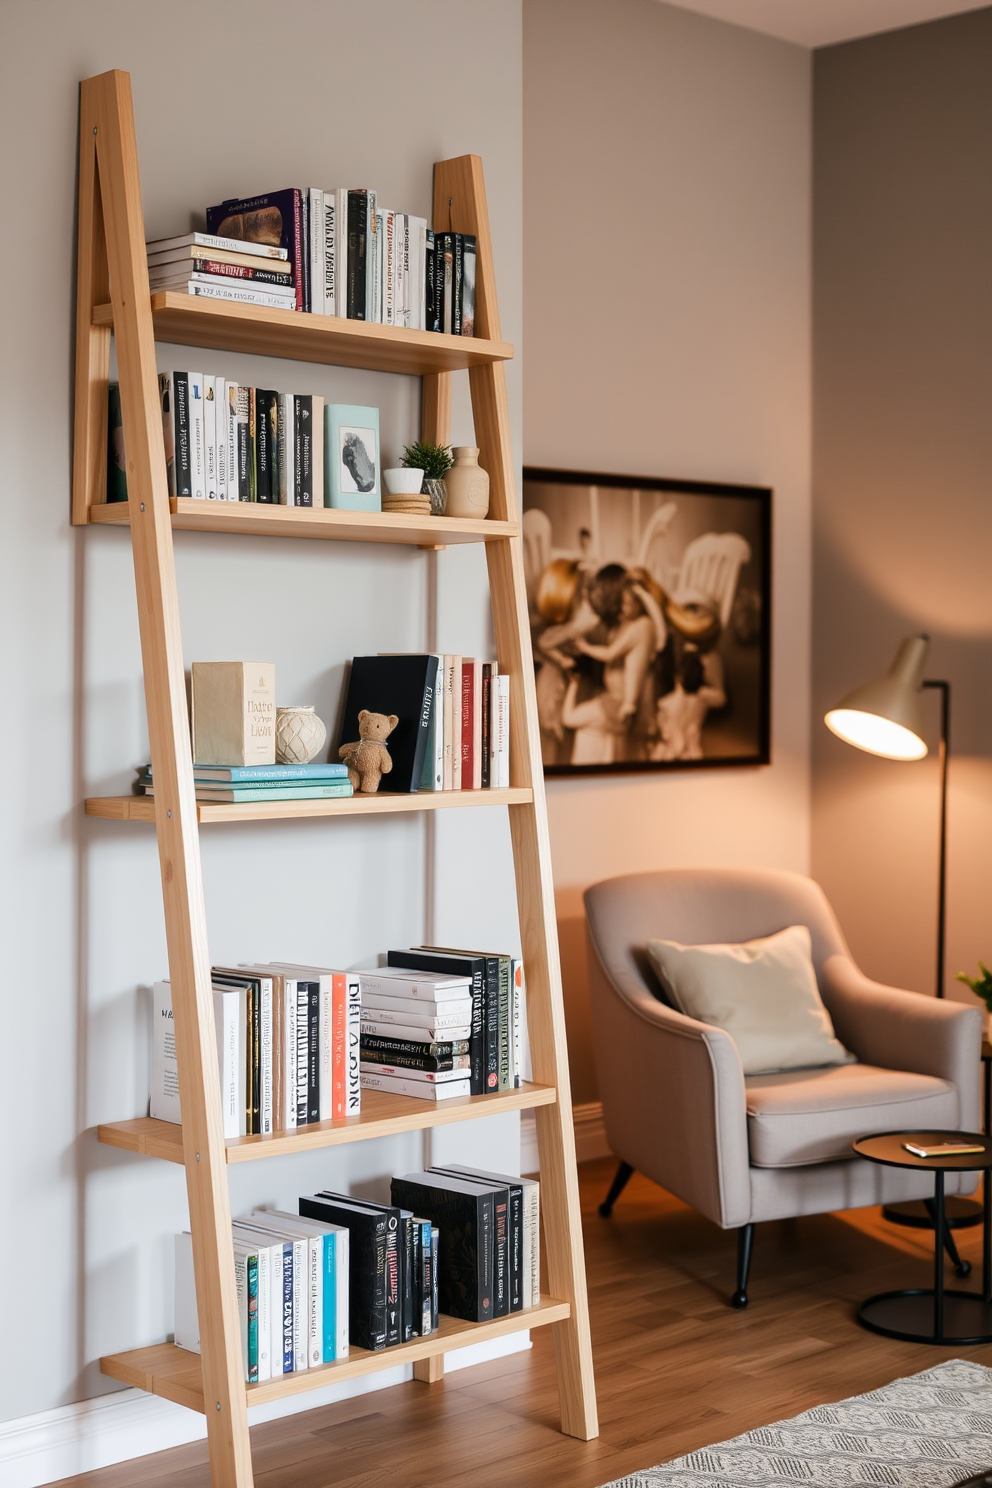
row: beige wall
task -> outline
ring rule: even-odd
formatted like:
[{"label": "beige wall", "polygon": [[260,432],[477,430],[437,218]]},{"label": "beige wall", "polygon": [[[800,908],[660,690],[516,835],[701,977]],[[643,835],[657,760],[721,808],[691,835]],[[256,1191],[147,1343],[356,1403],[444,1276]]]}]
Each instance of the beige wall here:
[{"label": "beige wall", "polygon": [[773,765],[763,769],[548,782],[575,1100],[595,1099],[585,980],[581,892],[591,882],[626,871],[691,864],[758,863],[807,870],[810,515],[809,54],[802,49],[648,0],[524,0],[524,297],[527,343],[524,395],[525,461],[536,465],[757,483],[774,487]]},{"label": "beige wall", "polygon": [[[901,637],[922,630],[933,636],[929,675],[951,679],[953,690],[949,844],[949,974],[992,958],[989,843],[992,839],[992,591],[988,577],[992,533],[992,9],[820,51],[815,55],[814,326],[814,548],[813,867],[839,914],[855,955],[872,976],[927,992],[935,982],[937,775],[935,759],[910,765],[877,760],[841,744],[822,725],[822,712],[845,691],[885,670]],[[927,702],[936,740],[937,698]],[[949,995],[971,996],[950,979]]]}]

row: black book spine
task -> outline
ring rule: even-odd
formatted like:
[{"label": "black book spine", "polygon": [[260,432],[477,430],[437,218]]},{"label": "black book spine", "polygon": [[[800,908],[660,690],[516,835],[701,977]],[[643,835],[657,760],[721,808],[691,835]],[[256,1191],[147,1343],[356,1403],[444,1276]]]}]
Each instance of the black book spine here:
[{"label": "black book spine", "polygon": [[472,1006],[470,1046],[470,1094],[478,1095],[486,1092],[486,1042],[485,1019],[486,963],[483,957],[463,958],[436,955],[429,952],[406,951],[388,953],[387,965],[472,976]]},{"label": "black book spine", "polygon": [[191,496],[190,435],[189,418],[189,396],[188,373],[184,372],[173,372],[175,461],[176,492],[178,496]]},{"label": "black book spine", "polygon": [[391,1182],[392,1201],[426,1216],[440,1230],[439,1307],[445,1314],[475,1322],[493,1318],[494,1197],[493,1192],[475,1194],[419,1182],[414,1178],[394,1178]]},{"label": "black book spine", "polygon": [[366,299],[368,198],[366,190],[348,191],[347,318],[365,320]]},{"label": "black book spine", "polygon": [[427,747],[430,740],[431,723],[437,674],[437,657],[431,654],[427,661],[423,698],[419,719],[414,755],[411,779],[411,791],[417,790],[421,779]]},{"label": "black book spine", "polygon": [[414,1223],[412,1215],[402,1215],[400,1220],[401,1238],[402,1322],[401,1334],[403,1343],[409,1341],[415,1334],[414,1288],[417,1274],[414,1253]]},{"label": "black book spine", "polygon": [[498,995],[499,1033],[499,1076],[498,1089],[502,1091],[513,1089],[511,1035],[511,982],[512,964],[509,957],[500,957],[499,962],[499,991]]},{"label": "black book spine", "polygon": [[402,1336],[401,1247],[400,1240],[400,1217],[396,1209],[387,1209],[386,1244],[385,1300],[386,1306],[386,1347],[399,1343]]},{"label": "black book spine", "polygon": [[448,1059],[455,1055],[463,1055],[469,1052],[469,1039],[444,1042],[424,1042],[402,1039],[395,1039],[367,1034],[361,1037],[361,1052],[363,1058],[377,1058],[384,1062],[395,1062],[397,1056],[406,1055],[418,1058]]},{"label": "black book spine", "polygon": [[[434,1072],[452,1071],[456,1068],[454,1056],[441,1057],[419,1054],[411,1054],[398,1051],[388,1052],[384,1050],[367,1048],[363,1043],[361,1050],[361,1062]],[[459,1061],[458,1068],[463,1069],[467,1075],[466,1056],[458,1056]]]},{"label": "black book spine", "polygon": [[297,982],[296,1082],[297,1126],[307,1125],[309,1104],[309,992],[307,982]]},{"label": "black book spine", "polygon": [[314,504],[313,479],[313,395],[298,395],[295,400],[296,420],[296,457],[295,461],[296,505],[311,508]]},{"label": "black book spine", "polygon": [[361,1211],[345,1207],[319,1196],[300,1197],[298,1208],[301,1216],[343,1226],[350,1231],[349,1293],[349,1328],[351,1341],[359,1347],[376,1352],[386,1347],[386,1258],[387,1210]]},{"label": "black book spine", "polygon": [[431,1281],[431,1321],[432,1331],[436,1331],[439,1326],[440,1308],[439,1293],[440,1279],[440,1231],[438,1226],[432,1224]]},{"label": "black book spine", "polygon": [[508,1248],[509,1254],[510,1312],[522,1311],[523,1306],[523,1188],[519,1185],[511,1185],[509,1189]]},{"label": "black book spine", "polygon": [[428,229],[426,235],[425,258],[425,284],[424,288],[425,300],[424,308],[425,312],[424,323],[425,329],[432,332],[437,330],[435,283],[435,259],[434,234],[432,230]]},{"label": "black book spine", "polygon": [[308,982],[308,1078],[307,1119],[308,1123],[317,1123],[320,1118],[320,1078],[319,1055],[320,993],[319,982]]},{"label": "black book spine", "polygon": [[509,1207],[507,1190],[499,1190],[493,1196],[493,1317],[507,1316],[510,1311],[510,1291],[508,1233]]},{"label": "black book spine", "polygon": [[451,333],[455,335],[461,335],[462,321],[463,250],[463,238],[461,233],[452,234],[453,240],[453,272],[452,276],[453,290],[451,322]]},{"label": "black book spine", "polygon": [[482,669],[481,737],[481,788],[490,787],[490,733],[492,682],[492,663],[484,663]]},{"label": "black book spine", "polygon": [[274,417],[277,410],[277,395],[274,391],[258,388],[255,392],[256,403],[255,416],[256,448],[256,500],[260,503],[271,504],[277,500],[278,488],[274,479],[275,451],[276,445],[274,437]]},{"label": "black book spine", "polygon": [[486,984],[484,1010],[485,1028],[485,1093],[489,1094],[499,1092],[499,957],[486,957]]}]

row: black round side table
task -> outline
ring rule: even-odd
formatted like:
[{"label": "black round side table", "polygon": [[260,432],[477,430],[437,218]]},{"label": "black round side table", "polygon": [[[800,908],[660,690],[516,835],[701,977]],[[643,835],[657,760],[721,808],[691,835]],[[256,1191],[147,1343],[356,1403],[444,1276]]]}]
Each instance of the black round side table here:
[{"label": "black round side table", "polygon": [[[856,1314],[860,1323],[872,1332],[907,1341],[954,1345],[992,1342],[992,1190],[989,1183],[992,1166],[992,1137],[957,1131],[902,1131],[867,1136],[853,1143],[853,1150],[861,1157],[886,1166],[932,1171],[934,1178],[934,1284],[932,1289],[911,1289],[878,1294],[861,1303]],[[981,1294],[944,1288],[943,1275],[945,1230],[944,1175],[946,1171],[983,1171],[983,1270]],[[963,1143],[983,1149],[975,1153],[923,1159],[905,1150],[907,1142],[924,1147],[946,1142]]]}]

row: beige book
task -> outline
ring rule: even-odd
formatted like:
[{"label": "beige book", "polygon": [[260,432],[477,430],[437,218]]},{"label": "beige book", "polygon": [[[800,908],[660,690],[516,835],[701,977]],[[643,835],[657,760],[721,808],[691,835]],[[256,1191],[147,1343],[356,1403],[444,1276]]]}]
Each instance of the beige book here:
[{"label": "beige book", "polygon": [[194,763],[235,766],[270,765],[275,763],[275,667],[273,663],[239,662],[204,662],[192,664],[192,722]]}]

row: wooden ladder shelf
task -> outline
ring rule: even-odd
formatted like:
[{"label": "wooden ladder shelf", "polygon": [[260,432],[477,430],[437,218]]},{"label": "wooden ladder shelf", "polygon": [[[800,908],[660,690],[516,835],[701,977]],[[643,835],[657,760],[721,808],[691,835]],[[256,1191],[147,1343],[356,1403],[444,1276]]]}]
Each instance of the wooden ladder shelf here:
[{"label": "wooden ladder shelf", "polygon": [[[113,798],[86,802],[91,815],[156,823],[183,1116],[182,1128],[146,1118],[100,1127],[102,1142],[185,1164],[200,1322],[201,1357],[164,1343],[102,1359],[103,1373],[205,1413],[214,1488],[249,1488],[253,1481],[246,1406],[409,1361],[422,1381],[441,1378],[444,1350],[547,1322],[554,1330],[563,1433],[587,1440],[598,1434],[545,797],[504,368],[513,348],[502,344],[481,160],[470,155],[435,165],[433,220],[477,237],[476,338],[470,339],[150,292],[129,74],[112,70],[81,84],[73,522],[81,525],[126,521],[131,533],[155,799]],[[199,836],[200,822],[432,809],[451,805],[507,809],[511,829],[535,1083],[499,1096],[469,1098],[437,1106],[367,1091],[361,1116],[266,1138],[223,1139]],[[504,791],[288,803],[259,808],[199,806],[195,799],[173,541],[173,528],[433,546],[485,541],[499,668],[511,677],[511,786]],[[381,1136],[524,1107],[536,1111],[549,1294],[534,1308],[479,1326],[444,1318],[438,1333],[373,1355],[355,1348],[339,1363],[252,1387],[243,1380],[227,1174],[228,1163]],[[155,338],[351,367],[419,374],[423,379],[422,438],[448,443],[451,371],[468,369],[480,462],[492,480],[490,518],[483,522],[235,505],[224,508],[191,501],[170,502],[155,358]],[[106,505],[107,398],[112,334],[116,340],[127,468],[128,504]]]}]

